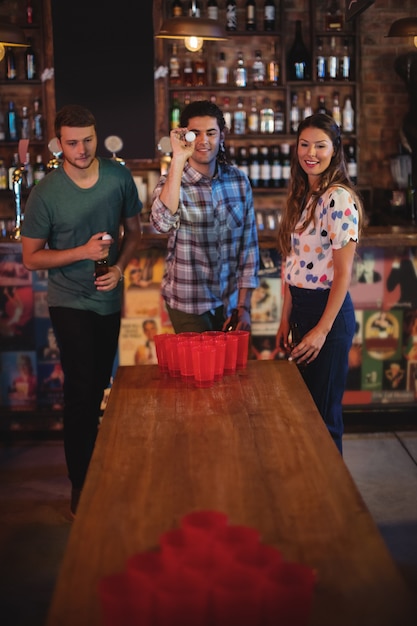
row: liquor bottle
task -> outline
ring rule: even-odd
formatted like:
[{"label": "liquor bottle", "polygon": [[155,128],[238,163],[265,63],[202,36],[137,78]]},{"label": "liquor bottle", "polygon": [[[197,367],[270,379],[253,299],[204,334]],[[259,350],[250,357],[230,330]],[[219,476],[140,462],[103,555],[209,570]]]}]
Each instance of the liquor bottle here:
[{"label": "liquor bottle", "polygon": [[408,176],[408,180],[406,192],[406,218],[411,224],[415,224],[417,220],[417,197],[416,190],[414,186],[411,172]]},{"label": "liquor bottle", "polygon": [[176,91],[173,95],[169,114],[170,128],[171,130],[179,127],[180,115],[181,112],[180,107],[179,97]]},{"label": "liquor bottle", "polygon": [[174,17],[181,17],[183,14],[183,9],[182,5],[181,0],[173,0],[171,6],[171,16]]},{"label": "liquor bottle", "polygon": [[225,125],[231,134],[233,127],[233,118],[232,113],[230,109],[230,98],[228,97],[224,97],[223,102],[223,116],[225,121]]},{"label": "liquor bottle", "polygon": [[330,51],[329,55],[327,59],[327,80],[336,80],[338,77],[338,59],[336,53],[336,38],[331,36],[330,45]]},{"label": "liquor bottle", "polygon": [[326,107],[325,101],[325,97],[324,95],[320,95],[319,97],[319,101],[318,106],[316,113],[320,114],[329,114],[329,112]]},{"label": "liquor bottle", "polygon": [[5,55],[6,77],[5,75],[6,80],[16,80],[17,76],[16,63],[15,55],[11,47],[7,47]]},{"label": "liquor bottle", "polygon": [[311,56],[307,48],[304,43],[302,33],[302,24],[301,20],[296,20],[295,29],[295,36],[294,41],[289,51],[287,58],[288,79],[291,81],[310,80],[311,78]]},{"label": "liquor bottle", "polygon": [[351,100],[348,96],[345,101],[342,113],[342,126],[343,132],[348,133],[352,133],[354,130],[354,112]]},{"label": "liquor bottle", "polygon": [[216,84],[221,85],[228,84],[229,80],[229,69],[226,63],[226,58],[224,52],[219,52],[219,61],[216,67]]},{"label": "liquor bottle", "polygon": [[256,31],[256,7],[255,0],[246,0],[245,13],[245,25],[246,31]]},{"label": "liquor bottle", "polygon": [[197,56],[194,62],[194,86],[205,86],[207,83],[207,63],[206,59],[204,55],[204,48],[197,52]]},{"label": "liquor bottle", "polygon": [[25,53],[25,72],[27,80],[33,80],[37,78],[37,69],[36,58],[34,50],[32,45],[32,41],[29,37],[28,41],[29,45]]},{"label": "liquor bottle", "polygon": [[248,129],[249,133],[259,133],[259,115],[256,96],[251,97],[251,106],[248,117]]},{"label": "liquor bottle", "polygon": [[188,15],[189,17],[200,18],[201,16],[201,5],[200,0],[190,0],[189,2],[188,11]]},{"label": "liquor bottle", "polygon": [[246,133],[246,112],[244,108],[243,98],[238,96],[237,107],[234,112],[233,117],[233,130],[235,135],[241,135]]},{"label": "liquor bottle", "polygon": [[355,186],[357,183],[357,173],[358,175],[357,166],[357,162],[354,145],[350,144],[348,146],[347,165],[347,169],[350,180]]},{"label": "liquor bottle", "polygon": [[260,132],[263,134],[273,134],[274,132],[275,119],[274,118],[274,111],[271,105],[270,100],[267,96],[263,100],[263,104],[260,110]]},{"label": "liquor bottle", "polygon": [[276,145],[272,147],[272,158],[271,175],[271,179],[270,186],[274,188],[280,188],[281,184],[282,176],[282,165],[280,155],[280,147]]},{"label": "liquor bottle", "polygon": [[243,59],[243,55],[241,51],[238,51],[236,65],[234,71],[234,85],[237,87],[247,87],[247,70]]},{"label": "liquor bottle", "polygon": [[7,119],[6,134],[6,141],[14,142],[19,140],[18,123],[18,117],[16,112],[15,107],[14,101],[10,101],[6,119]]},{"label": "liquor bottle", "polygon": [[218,20],[218,5],[217,0],[208,0],[207,3],[207,16],[209,19]]},{"label": "liquor bottle", "polygon": [[339,31],[343,29],[343,15],[338,0],[331,0],[328,5],[325,15],[325,30],[330,31]]},{"label": "liquor bottle", "polygon": [[229,145],[228,148],[228,159],[230,164],[236,166],[237,166],[237,159],[236,150],[234,145]]},{"label": "liquor bottle", "polygon": [[304,107],[302,116],[304,120],[305,119],[313,114],[313,112],[311,102],[311,92],[310,90],[306,90],[305,94],[304,103]]},{"label": "liquor bottle", "polygon": [[274,0],[264,0],[264,31],[275,31],[276,9]]},{"label": "liquor bottle", "polygon": [[280,145],[282,172],[281,187],[288,188],[291,174],[290,149],[290,145],[287,143],[283,143]]},{"label": "liquor bottle", "polygon": [[33,24],[34,17],[33,15],[33,11],[32,0],[27,0],[26,5],[26,23],[29,24]]},{"label": "liquor bottle", "polygon": [[255,51],[255,59],[252,66],[252,83],[255,88],[263,86],[265,82],[265,78],[266,70],[265,64],[262,58],[262,54],[259,49]]},{"label": "liquor bottle", "polygon": [[43,116],[41,110],[41,102],[38,98],[34,100],[33,105],[32,130],[31,128],[32,138],[39,141],[43,141],[44,135],[44,125]]},{"label": "liquor bottle", "polygon": [[298,94],[294,92],[291,95],[290,121],[290,132],[295,135],[297,132],[300,121],[300,113],[298,105]]},{"label": "liquor bottle", "polygon": [[269,150],[267,146],[262,146],[260,149],[260,167],[259,186],[263,188],[269,188],[271,182],[272,174],[272,164],[270,159]]},{"label": "liquor bottle", "polygon": [[340,58],[339,75],[340,79],[348,81],[352,79],[351,68],[351,59],[349,51],[349,39],[345,38],[343,44],[343,53]]},{"label": "liquor bottle", "polygon": [[183,65],[182,76],[183,74],[182,83],[184,87],[190,87],[194,86],[195,82],[195,78],[194,71],[193,62],[189,54],[187,54],[184,59]]},{"label": "liquor bottle", "polygon": [[[108,256],[104,258],[96,261],[95,262],[95,276],[96,278],[103,275],[107,274],[109,271],[109,263]],[[111,239],[111,235],[107,234],[105,234],[101,239],[106,240]]]},{"label": "liquor bottle", "polygon": [[282,100],[278,100],[276,104],[274,116],[274,133],[284,133],[285,129],[285,121],[284,108],[284,104]]},{"label": "liquor bottle", "polygon": [[252,187],[258,188],[260,183],[260,171],[259,152],[257,146],[250,146],[249,151],[249,177]]},{"label": "liquor bottle", "polygon": [[336,124],[340,127],[342,126],[341,111],[339,101],[339,94],[336,90],[333,95],[332,114],[332,116]]},{"label": "liquor bottle", "polygon": [[226,5],[226,26],[225,24],[226,31],[237,31],[237,11],[236,0],[227,0]]},{"label": "liquor bottle", "polygon": [[266,81],[269,86],[277,86],[279,82],[280,76],[280,66],[277,57],[275,46],[274,46],[270,57],[268,62],[266,66]]},{"label": "liquor bottle", "polygon": [[23,139],[30,139],[31,132],[30,131],[30,121],[28,111],[28,107],[23,105],[22,110],[22,114],[20,120],[20,138]]},{"label": "liquor bottle", "polygon": [[172,51],[171,55],[169,59],[169,82],[171,86],[177,86],[181,85],[181,68],[180,61],[178,55],[178,47],[176,43],[173,43],[172,47]]},{"label": "liquor bottle", "polygon": [[241,171],[245,173],[248,177],[249,179],[249,163],[248,158],[247,151],[246,147],[241,147],[239,148],[238,159],[238,166]]},{"label": "liquor bottle", "polygon": [[0,141],[4,141],[7,139],[6,138],[5,117],[3,111],[2,103],[1,102],[1,97],[0,99]]},{"label": "liquor bottle", "polygon": [[235,330],[236,330],[239,321],[238,316],[238,310],[239,309],[236,308],[232,309],[232,310],[228,326],[226,327],[225,332],[229,332]]},{"label": "liquor bottle", "polygon": [[7,168],[5,167],[5,163],[3,158],[0,158],[0,190],[6,190],[8,187],[8,181]]},{"label": "liquor bottle", "polygon": [[25,175],[24,178],[24,183],[26,188],[29,189],[33,186],[33,168],[32,164],[30,160],[30,154],[31,153],[27,152],[23,166]]},{"label": "liquor bottle", "polygon": [[33,179],[34,185],[36,185],[45,177],[47,170],[46,166],[43,162],[41,153],[36,156],[36,161],[34,166],[33,169]]},{"label": "liquor bottle", "polygon": [[323,53],[323,43],[322,39],[318,38],[317,41],[317,53],[316,57],[317,63],[316,68],[316,77],[319,82],[323,82],[326,77],[326,61],[325,57]]}]

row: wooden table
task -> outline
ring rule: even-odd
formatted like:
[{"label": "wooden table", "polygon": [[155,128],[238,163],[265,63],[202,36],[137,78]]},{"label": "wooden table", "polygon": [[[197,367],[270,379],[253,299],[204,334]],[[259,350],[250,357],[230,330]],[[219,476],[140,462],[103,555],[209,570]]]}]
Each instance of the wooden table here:
[{"label": "wooden table", "polygon": [[101,623],[96,587],[101,576],[123,570],[127,558],[135,553],[155,548],[162,532],[178,526],[183,514],[191,510],[212,509],[226,512],[232,522],[259,528],[264,542],[280,549],[286,559],[305,563],[317,569],[318,577],[311,622],[311,626],[403,626],[417,623],[413,599],[359,493],[348,470],[331,439],[294,363],[283,361],[250,361],[246,369],[235,375],[226,377],[208,389],[197,389],[159,373],[157,366],[119,367],[104,416],[78,510],[61,567],[47,622],[47,626],[95,626]]}]

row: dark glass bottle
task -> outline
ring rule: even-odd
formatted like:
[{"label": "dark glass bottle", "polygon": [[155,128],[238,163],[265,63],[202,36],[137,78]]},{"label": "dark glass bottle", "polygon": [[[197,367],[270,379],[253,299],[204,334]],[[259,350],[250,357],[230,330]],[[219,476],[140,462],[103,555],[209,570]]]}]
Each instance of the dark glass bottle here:
[{"label": "dark glass bottle", "polygon": [[171,16],[174,17],[179,17],[183,15],[183,9],[182,5],[181,0],[173,0],[172,4],[171,5]]},{"label": "dark glass bottle", "polygon": [[25,57],[25,72],[27,80],[33,80],[37,78],[37,69],[36,58],[31,39],[28,39],[29,46],[26,50]]},{"label": "dark glass bottle", "polygon": [[226,26],[225,24],[226,31],[237,31],[237,11],[236,0],[227,0],[226,5]]},{"label": "dark glass bottle", "polygon": [[210,19],[218,20],[218,4],[217,0],[208,0],[207,3],[207,17]]},{"label": "dark glass bottle", "polygon": [[16,80],[17,76],[16,62],[15,55],[12,48],[8,47],[5,54],[6,80]]},{"label": "dark glass bottle", "polygon": [[235,330],[236,330],[238,323],[239,319],[238,318],[238,309],[234,308],[231,313],[231,317],[230,318],[229,323],[225,329],[225,332],[229,332]]},{"label": "dark glass bottle", "polygon": [[412,224],[416,224],[417,218],[417,199],[416,190],[414,186],[413,181],[412,174],[409,174],[408,179],[408,183],[406,193],[406,209],[407,213],[406,217],[408,221]]},{"label": "dark glass bottle", "polygon": [[6,141],[13,142],[19,140],[18,119],[17,113],[16,113],[14,101],[10,101],[8,110],[7,114],[6,137]]},{"label": "dark glass bottle", "polygon": [[358,173],[357,162],[354,145],[350,144],[348,147],[347,162],[347,168],[350,180],[355,186],[357,183],[357,175]]},{"label": "dark glass bottle", "polygon": [[276,11],[275,4],[274,0],[264,0],[264,31],[274,31],[275,29]]},{"label": "dark glass bottle", "polygon": [[311,80],[311,56],[304,42],[302,34],[302,24],[301,20],[296,20],[294,41],[288,53],[287,60],[288,79],[291,81],[302,81]]},{"label": "dark glass bottle", "polygon": [[256,7],[255,0],[246,0],[245,15],[245,27],[247,31],[256,31]]},{"label": "dark glass bottle", "polygon": [[170,128],[171,130],[179,127],[180,114],[181,114],[179,98],[178,93],[174,93],[170,109]]},{"label": "dark glass bottle", "polygon": [[[104,258],[96,261],[95,262],[95,274],[96,278],[103,275],[107,274],[109,271],[109,261],[108,256]],[[111,235],[107,234],[105,234],[101,239],[106,240],[111,239]]]}]

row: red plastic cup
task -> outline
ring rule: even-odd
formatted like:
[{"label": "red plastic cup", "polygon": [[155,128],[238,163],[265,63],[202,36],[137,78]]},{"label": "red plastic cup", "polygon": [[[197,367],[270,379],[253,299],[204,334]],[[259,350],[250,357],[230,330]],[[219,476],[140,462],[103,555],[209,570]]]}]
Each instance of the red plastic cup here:
[{"label": "red plastic cup", "polygon": [[170,376],[176,378],[180,378],[181,376],[179,361],[178,356],[178,349],[177,351],[179,341],[178,336],[173,334],[169,335],[164,345],[166,350],[168,367],[168,371]]},{"label": "red plastic cup", "polygon": [[229,626],[237,624],[256,626],[261,626],[261,603],[262,599],[261,592],[262,587],[259,574],[256,568],[251,569],[231,563],[225,568],[220,568],[215,572],[212,587],[212,623],[218,626]]},{"label": "red plastic cup", "polygon": [[228,335],[234,335],[238,337],[238,345],[237,354],[236,369],[238,370],[247,368],[248,355],[249,351],[249,344],[250,332],[246,330],[235,330],[233,331],[229,331]]},{"label": "red plastic cup", "polygon": [[260,534],[258,530],[249,526],[239,525],[228,525],[217,530],[213,545],[213,557],[216,563],[220,564],[231,560],[236,561],[240,554],[246,554],[253,553],[260,547]]},{"label": "red plastic cup", "polygon": [[262,577],[262,623],[266,626],[276,626],[277,623],[288,624],[292,626],[308,626],[312,607],[314,588],[316,576],[314,570],[305,564],[283,562],[274,568],[267,577]]},{"label": "red plastic cup", "polygon": [[179,363],[181,376],[185,381],[194,381],[194,369],[192,351],[193,347],[200,344],[200,337],[183,337],[178,335],[179,339],[177,349]]},{"label": "red plastic cup", "polygon": [[215,537],[218,531],[226,527],[228,522],[228,518],[226,514],[218,511],[193,511],[183,516],[181,523],[187,546],[184,562],[186,566],[193,567],[204,570],[209,570],[214,565],[213,556],[213,546]]},{"label": "red plastic cup", "polygon": [[177,529],[172,529],[165,532],[160,536],[161,558],[164,567],[167,572],[174,572],[178,570],[182,567],[184,560],[186,551],[188,547],[186,534],[183,528],[175,528]]},{"label": "red plastic cup", "polygon": [[129,558],[126,564],[126,573],[128,586],[130,590],[131,596],[134,600],[134,612],[137,618],[136,624],[151,624],[153,620],[156,600],[155,591],[158,585],[158,581],[165,571],[160,552],[148,552],[138,553]]},{"label": "red plastic cup", "polygon": [[167,355],[165,346],[166,346],[165,342],[170,335],[167,333],[161,333],[163,334],[158,334],[154,336],[154,340],[155,344],[157,359],[159,369],[161,372],[168,373],[168,366]]},{"label": "red plastic cup", "polygon": [[209,626],[209,583],[207,579],[195,572],[182,570],[168,574],[160,580],[156,594],[156,602],[155,619],[152,626]]},{"label": "red plastic cup", "polygon": [[235,374],[237,365],[238,342],[238,337],[232,334],[232,331],[225,333],[226,346],[225,357],[224,374],[228,375]]},{"label": "red plastic cup", "polygon": [[194,386],[201,388],[207,388],[213,386],[214,382],[215,359],[216,349],[212,342],[201,341],[200,343],[192,348],[194,375]]},{"label": "red plastic cup", "polygon": [[123,624],[127,626],[133,626],[138,622],[136,613],[132,603],[134,600],[131,593],[126,572],[106,576],[101,579],[98,584],[98,593],[100,601],[102,620],[103,626],[119,626]]},{"label": "red plastic cup", "polygon": [[216,336],[214,340],[214,344],[216,349],[215,361],[215,365],[214,380],[217,381],[222,379],[224,374],[225,365],[226,349],[226,342],[225,333],[221,332],[220,336]]}]

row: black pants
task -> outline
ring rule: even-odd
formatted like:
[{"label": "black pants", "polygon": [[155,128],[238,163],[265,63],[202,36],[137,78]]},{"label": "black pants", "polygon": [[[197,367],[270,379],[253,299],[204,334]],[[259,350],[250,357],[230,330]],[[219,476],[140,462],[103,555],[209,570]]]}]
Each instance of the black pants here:
[{"label": "black pants", "polygon": [[69,478],[74,488],[82,488],[96,440],[100,414],[100,407],[104,390],[109,384],[117,348],[120,326],[120,313],[104,316],[88,311],[59,307],[49,307],[50,317],[60,351],[60,358],[64,374],[64,447]]},{"label": "black pants", "polygon": [[223,305],[217,308],[212,312],[208,311],[202,314],[192,314],[173,309],[166,304],[166,307],[173,327],[176,333],[185,332],[203,332],[209,330],[222,330],[225,321]]}]

